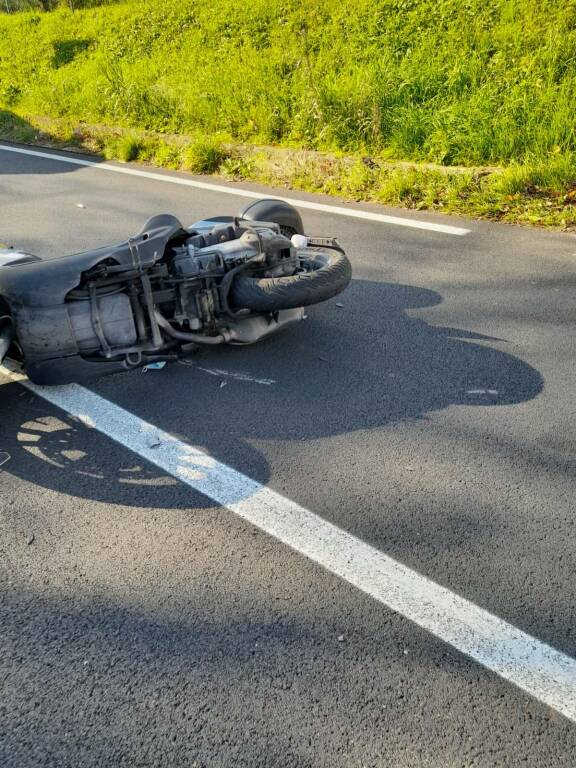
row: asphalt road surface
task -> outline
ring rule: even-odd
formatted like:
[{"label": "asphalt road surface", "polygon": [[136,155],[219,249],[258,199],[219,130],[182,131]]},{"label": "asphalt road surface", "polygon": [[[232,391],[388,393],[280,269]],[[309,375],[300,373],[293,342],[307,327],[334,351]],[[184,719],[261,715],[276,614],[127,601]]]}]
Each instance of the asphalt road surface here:
[{"label": "asphalt road surface", "polygon": [[[347,204],[308,195],[261,189],[327,205],[327,210],[302,210],[307,232],[338,237],[352,259],[355,280],[343,295],[309,311],[307,321],[253,347],[211,350],[157,372],[120,374],[91,383],[88,391],[132,414],[112,438],[0,372],[0,764],[6,768],[106,766],[421,768],[576,766],[575,585],[576,541],[576,462],[575,337],[576,237],[352,204],[348,210],[387,214],[432,225],[429,229],[354,218],[328,208]],[[147,178],[4,151],[0,145],[0,240],[48,257],[124,240],[155,212],[173,212],[187,224],[206,215],[236,213],[244,202],[241,196],[163,181],[186,177],[166,172]],[[355,586],[355,575],[339,574],[329,536],[335,525],[377,559],[379,552],[403,564],[419,581],[445,587],[448,623],[458,618],[461,597],[497,618],[503,634],[487,633],[485,657],[475,648],[467,655],[446,629],[428,631],[413,620],[418,606],[392,610],[389,602]],[[230,470],[230,496],[206,495],[128,447],[134,417],[200,450]],[[319,516],[317,553],[306,557],[295,533],[287,542],[249,522],[260,497],[232,499],[241,477],[287,504],[279,513]],[[488,660],[514,642],[514,627],[534,638],[517,673],[495,674]],[[550,664],[547,645],[566,663],[566,678],[551,693],[521,681]],[[436,226],[469,229],[459,236]]]}]

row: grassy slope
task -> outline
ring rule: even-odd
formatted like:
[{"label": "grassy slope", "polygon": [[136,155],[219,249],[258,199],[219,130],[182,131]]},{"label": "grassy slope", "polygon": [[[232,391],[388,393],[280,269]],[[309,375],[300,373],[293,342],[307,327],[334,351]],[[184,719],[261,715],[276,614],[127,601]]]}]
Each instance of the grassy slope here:
[{"label": "grassy slope", "polygon": [[[142,158],[163,164],[339,193],[350,197],[576,227],[576,0],[323,0],[255,0],[239,13],[236,0],[140,0],[73,13],[64,9],[47,14],[0,16],[0,106],[21,116],[50,118],[43,128],[69,142],[71,134],[124,159]],[[497,173],[397,165],[390,160],[426,161],[445,166],[504,166]],[[5,111],[3,135],[25,136]],[[287,153],[249,149],[253,144],[291,147]],[[329,155],[302,154],[298,148],[325,150]],[[361,162],[363,154],[376,158],[377,164]],[[92,124],[112,126],[120,130],[92,129]],[[190,136],[184,143],[173,135]]]}]

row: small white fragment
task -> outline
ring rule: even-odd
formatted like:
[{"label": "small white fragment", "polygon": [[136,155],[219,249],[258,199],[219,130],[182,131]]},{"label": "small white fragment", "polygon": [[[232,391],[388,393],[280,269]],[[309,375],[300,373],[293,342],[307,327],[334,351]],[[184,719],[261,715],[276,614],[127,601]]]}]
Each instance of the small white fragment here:
[{"label": "small white fragment", "polygon": [[335,306],[339,308],[344,308],[344,304],[340,303],[336,303]]},{"label": "small white fragment", "polygon": [[475,395],[484,395],[482,394],[499,395],[498,390],[492,389],[471,389],[473,390],[468,390],[467,389],[466,394]]},{"label": "small white fragment", "polygon": [[340,642],[344,642],[345,638],[344,635],[340,635],[337,637],[337,641]]},{"label": "small white fragment", "polygon": [[227,382],[225,381],[221,381],[220,384],[220,388],[222,388],[226,386]]},{"label": "small white fragment", "polygon": [[85,209],[86,206],[84,204],[80,203],[76,203],[76,207],[81,209]]}]

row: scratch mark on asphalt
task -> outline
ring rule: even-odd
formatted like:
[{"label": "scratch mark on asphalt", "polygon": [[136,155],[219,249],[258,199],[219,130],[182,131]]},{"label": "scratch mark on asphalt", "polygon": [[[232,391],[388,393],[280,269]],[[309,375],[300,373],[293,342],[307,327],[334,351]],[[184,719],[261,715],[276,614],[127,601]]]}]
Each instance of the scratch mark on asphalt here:
[{"label": "scratch mark on asphalt", "polygon": [[228,371],[220,369],[214,369],[203,367],[189,361],[180,361],[180,363],[189,367],[193,367],[210,375],[222,378],[229,378],[240,381],[256,383],[261,385],[270,386],[276,384],[276,380],[265,378],[254,377],[248,374],[240,372]]}]

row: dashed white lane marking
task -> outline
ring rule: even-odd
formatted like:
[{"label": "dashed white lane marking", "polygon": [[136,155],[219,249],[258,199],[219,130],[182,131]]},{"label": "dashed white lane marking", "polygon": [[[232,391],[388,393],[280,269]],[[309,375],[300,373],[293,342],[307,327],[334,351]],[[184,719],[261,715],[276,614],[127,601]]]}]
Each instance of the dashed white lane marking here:
[{"label": "dashed white lane marking", "polygon": [[20,375],[3,369],[3,373],[14,381],[19,381],[29,390],[125,447],[320,565],[410,620],[576,723],[576,661],[409,568],[310,511],[216,460],[204,452],[175,438],[96,394],[78,385],[50,388],[38,387]]},{"label": "dashed white lane marking", "polygon": [[[37,150],[27,149],[0,144],[0,150],[19,154],[32,156],[74,165],[93,168],[98,170],[128,175],[210,191],[253,199],[257,199],[265,196],[262,192],[194,180],[185,177],[158,173],[104,162],[100,163]],[[336,215],[435,232],[455,236],[464,236],[470,234],[471,230],[444,224],[388,215],[384,214],[294,198],[273,196],[277,199],[284,200],[299,208],[328,213]]]},{"label": "dashed white lane marking", "polygon": [[276,380],[264,378],[257,378],[245,373],[221,370],[222,369],[213,369],[200,366],[191,361],[181,360],[180,364],[190,367],[192,367],[216,377],[221,378],[230,378],[238,381],[256,383],[261,385],[270,386],[276,384]]}]

